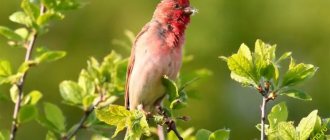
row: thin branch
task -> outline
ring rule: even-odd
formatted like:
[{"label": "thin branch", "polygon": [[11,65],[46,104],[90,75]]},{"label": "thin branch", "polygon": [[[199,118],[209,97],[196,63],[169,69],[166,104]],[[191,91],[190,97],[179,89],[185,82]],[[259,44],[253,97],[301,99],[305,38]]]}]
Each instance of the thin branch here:
[{"label": "thin branch", "polygon": [[[21,107],[21,103],[23,98],[23,90],[25,82],[26,77],[28,73],[28,70],[23,73],[21,78],[20,78],[18,83],[16,85],[18,89],[18,96],[16,100],[13,115],[13,119],[12,123],[10,136],[10,140],[14,140],[16,136],[16,132],[17,132],[19,126],[18,119],[18,115]],[[34,47],[38,34],[36,30],[33,30],[31,33],[31,37],[25,44],[26,52],[24,61],[25,63],[29,61],[30,61]],[[40,15],[42,15],[44,14],[46,9],[45,9],[44,5],[41,4],[40,9]]]},{"label": "thin branch", "polygon": [[104,92],[100,92],[100,94],[99,99],[86,110],[85,109],[84,114],[78,123],[77,123],[75,128],[70,132],[68,132],[68,134],[62,137],[62,140],[69,140],[74,136],[76,135],[79,130],[85,127],[84,124],[87,120],[88,118],[94,110],[96,106],[97,106],[102,102],[104,101],[104,96],[105,90]]},{"label": "thin branch", "polygon": [[183,139],[178,130],[177,129],[175,121],[174,121],[171,119],[168,120],[164,123],[168,126],[167,130],[168,132],[173,131],[179,140],[183,140]]},{"label": "thin branch", "polygon": [[94,110],[95,106],[93,105],[91,105],[84,113],[83,117],[81,119],[74,130],[70,133],[62,138],[64,139],[62,140],[69,140],[74,136],[75,136],[78,131],[82,128],[84,128],[84,124],[90,115]]},{"label": "thin branch", "polygon": [[[11,129],[10,140],[14,140],[15,138],[18,127],[18,114],[20,110],[21,104],[23,97],[23,89],[25,81],[28,71],[27,71],[25,72],[24,72],[18,83],[16,85],[18,88],[18,98],[16,100],[13,116],[12,126]],[[37,33],[35,32],[31,33],[33,34],[31,40],[27,46],[26,50],[27,49],[24,62],[28,62],[30,59],[34,46],[37,37]]]},{"label": "thin branch", "polygon": [[[156,108],[159,114],[163,116],[165,120],[165,123],[163,123],[167,125],[167,132],[173,131],[179,140],[183,140],[183,139],[178,130],[177,131],[176,123],[164,110],[161,106],[156,106]],[[160,135],[159,137],[161,137]]]},{"label": "thin branch", "polygon": [[266,109],[267,99],[268,101],[267,97],[263,97],[261,108],[261,140],[265,140],[265,121],[266,119],[265,120],[266,113]]},{"label": "thin branch", "polygon": [[[15,135],[17,131],[18,125],[18,119],[17,119],[19,111],[20,111],[21,102],[23,97],[23,90],[25,79],[27,75],[27,70],[22,76],[18,83],[16,85],[18,88],[18,99],[17,97],[16,102],[13,115],[12,129],[11,130],[10,139],[13,140],[15,139]],[[37,33],[33,32],[33,35],[30,42],[29,43],[26,49],[27,49],[24,62],[28,62],[30,59],[33,48],[37,35]]]}]

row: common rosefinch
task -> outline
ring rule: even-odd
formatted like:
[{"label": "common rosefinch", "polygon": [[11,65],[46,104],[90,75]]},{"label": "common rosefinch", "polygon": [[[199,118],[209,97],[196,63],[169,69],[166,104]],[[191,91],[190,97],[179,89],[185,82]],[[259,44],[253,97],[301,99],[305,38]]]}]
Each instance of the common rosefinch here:
[{"label": "common rosefinch", "polygon": [[142,109],[147,112],[155,112],[155,106],[161,105],[160,104],[165,95],[165,88],[162,83],[162,79],[163,75],[167,75],[171,79],[175,79],[180,69],[182,61],[182,48],[184,40],[185,29],[190,21],[190,17],[196,10],[190,6],[189,0],[162,0],[158,5],[150,22],[146,24],[136,38],[131,51],[131,54],[127,72],[126,85],[125,106],[131,110],[137,109],[137,105],[142,105]]}]

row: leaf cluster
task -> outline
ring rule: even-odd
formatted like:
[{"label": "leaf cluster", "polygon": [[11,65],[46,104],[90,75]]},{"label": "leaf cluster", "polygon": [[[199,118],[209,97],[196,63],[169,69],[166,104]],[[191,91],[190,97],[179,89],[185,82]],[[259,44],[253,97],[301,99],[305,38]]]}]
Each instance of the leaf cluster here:
[{"label": "leaf cluster", "polygon": [[[228,67],[231,72],[231,78],[236,81],[240,83],[244,86],[249,86],[261,91],[262,88],[267,90],[273,92],[271,96],[282,95],[286,95],[295,98],[305,100],[311,100],[311,96],[294,87],[296,85],[314,76],[318,68],[311,64],[299,63],[297,65],[290,52],[283,53],[278,59],[276,56],[276,45],[271,45],[267,44],[260,40],[257,40],[255,43],[254,53],[250,51],[249,47],[244,44],[241,45],[238,52],[228,57],[221,56],[223,60],[227,62]],[[283,61],[287,59],[291,60],[287,70],[284,74],[280,73],[281,63]],[[269,87],[265,87],[265,83],[269,83]]]},{"label": "leaf cluster", "polygon": [[82,108],[82,109],[87,110],[91,105],[95,104],[96,100],[100,100],[109,104],[113,102],[114,97],[117,96],[122,95],[123,93],[125,81],[125,76],[127,61],[127,59],[123,59],[120,55],[113,51],[108,55],[104,59],[102,63],[98,62],[94,57],[90,58],[87,62],[87,68],[81,70],[79,77],[77,82],[68,80],[61,82],[60,87],[59,85],[61,95],[65,103]]},{"label": "leaf cluster", "polygon": [[[321,118],[318,114],[318,110],[316,110],[312,111],[309,115],[301,119],[297,126],[294,126],[294,122],[292,121],[288,121],[288,110],[286,104],[283,102],[272,107],[271,111],[268,116],[269,125],[267,125],[266,130],[266,134],[270,140],[296,140],[317,139],[321,139],[319,140],[325,139],[330,136],[325,134],[327,131],[329,127],[330,120],[329,118],[325,119],[321,119]],[[260,124],[256,126],[260,131]]]}]

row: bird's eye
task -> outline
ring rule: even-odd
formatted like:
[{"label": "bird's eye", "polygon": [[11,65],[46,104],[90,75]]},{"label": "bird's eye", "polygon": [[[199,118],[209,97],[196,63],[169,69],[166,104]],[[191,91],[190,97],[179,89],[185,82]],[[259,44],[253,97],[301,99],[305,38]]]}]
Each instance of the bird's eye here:
[{"label": "bird's eye", "polygon": [[180,5],[179,4],[175,4],[174,7],[175,9],[179,9],[180,7]]}]

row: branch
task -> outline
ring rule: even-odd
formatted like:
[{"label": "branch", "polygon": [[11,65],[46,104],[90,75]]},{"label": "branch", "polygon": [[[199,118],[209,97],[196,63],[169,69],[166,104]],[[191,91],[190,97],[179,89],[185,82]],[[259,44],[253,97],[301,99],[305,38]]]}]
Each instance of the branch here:
[{"label": "branch", "polygon": [[84,124],[87,120],[88,118],[94,110],[96,106],[98,106],[103,100],[104,102],[103,98],[104,96],[104,92],[101,92],[99,98],[96,102],[97,103],[92,104],[88,109],[84,111],[84,114],[80,120],[76,125],[76,128],[73,129],[72,132],[68,132],[68,134],[62,137],[62,140],[69,140],[74,136],[75,136],[80,129],[85,128]]},{"label": "branch", "polygon": [[266,139],[265,130],[265,123],[267,114],[266,110],[266,106],[268,102],[268,101],[273,100],[275,100],[276,96],[276,91],[271,91],[270,88],[271,83],[268,81],[267,80],[264,84],[264,87],[260,85],[259,85],[257,89],[258,91],[262,96],[262,103],[260,107],[261,111],[261,136],[260,134],[261,140],[265,140]]},{"label": "branch", "polygon": [[[18,83],[16,83],[16,85],[18,88],[18,96],[15,103],[15,108],[14,108],[12,125],[11,127],[10,140],[14,140],[16,136],[16,133],[18,129],[19,125],[18,118],[18,114],[20,110],[23,97],[23,89],[25,82],[26,77],[28,73],[28,70],[23,73],[21,78],[20,78]],[[25,43],[26,52],[24,62],[26,62],[30,61],[31,57],[34,47],[38,34],[36,30],[33,30],[31,34],[32,37]],[[46,10],[44,6],[44,5],[41,4],[40,9],[40,15],[44,14],[45,10]]]},{"label": "branch", "polygon": [[84,113],[83,117],[81,119],[74,130],[70,133],[62,138],[64,140],[69,140],[74,136],[75,136],[78,131],[82,128],[84,128],[84,124],[92,112],[94,111],[95,107],[94,105],[91,105]]},{"label": "branch", "polygon": [[268,100],[267,97],[263,97],[261,108],[261,140],[264,140],[265,138],[265,122],[266,118],[265,120],[266,112],[266,105]]},{"label": "branch", "polygon": [[[163,116],[165,120],[164,124],[168,125],[167,126],[167,132],[173,131],[179,140],[183,140],[183,139],[178,130],[177,129],[175,121],[165,112],[161,106],[156,106],[156,110],[157,109],[159,114],[163,115]],[[159,138],[163,136],[158,135],[159,137]]]}]

